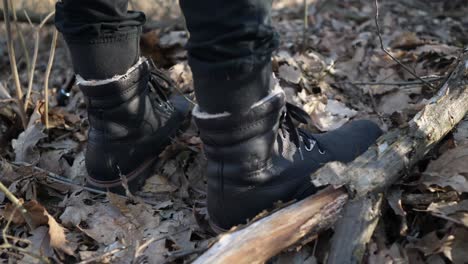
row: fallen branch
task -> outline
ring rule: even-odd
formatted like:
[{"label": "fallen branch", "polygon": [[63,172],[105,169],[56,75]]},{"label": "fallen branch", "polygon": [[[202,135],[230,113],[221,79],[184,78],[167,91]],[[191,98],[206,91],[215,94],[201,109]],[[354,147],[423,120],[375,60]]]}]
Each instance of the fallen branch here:
[{"label": "fallen branch", "polygon": [[459,122],[460,122],[468,111],[468,48],[457,61],[457,65],[446,82],[442,85],[440,90],[410,122],[407,128],[390,132],[380,138],[377,143],[354,161],[346,165],[338,162],[329,163],[311,176],[313,183],[318,186],[333,185],[336,189],[330,188],[325,191],[297,203],[292,204],[241,229],[220,236],[218,240],[212,247],[196,260],[196,263],[263,263],[283,250],[293,245],[306,236],[316,234],[328,228],[335,222],[349,195],[357,197],[364,197],[371,193],[383,190],[396,181],[405,170],[417,162]]},{"label": "fallen branch", "polygon": [[335,232],[332,238],[330,252],[328,258],[327,263],[331,264],[348,263],[362,263],[366,250],[367,244],[372,236],[380,218],[380,209],[383,198],[382,194],[372,195],[351,201],[344,208],[342,216],[337,222],[334,227]]},{"label": "fallen branch", "polygon": [[244,229],[225,234],[220,236],[218,242],[213,245],[210,249],[197,259],[194,263],[263,263],[286,248],[292,246],[307,235],[313,235],[329,227],[339,216],[340,212],[347,200],[348,196],[343,188],[339,189],[327,188],[322,192],[286,207],[271,215],[253,223]]}]

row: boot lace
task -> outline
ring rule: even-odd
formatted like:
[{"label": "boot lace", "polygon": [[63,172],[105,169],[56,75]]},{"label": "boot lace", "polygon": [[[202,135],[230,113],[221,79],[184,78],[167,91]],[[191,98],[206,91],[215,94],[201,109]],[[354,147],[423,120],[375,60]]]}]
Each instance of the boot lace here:
[{"label": "boot lace", "polygon": [[311,134],[295,125],[294,121],[304,124],[310,124],[311,120],[310,116],[302,109],[290,103],[286,103],[286,111],[284,111],[280,121],[280,128],[283,139],[286,137],[286,133],[290,135],[290,139],[297,148],[299,152],[301,159],[304,160],[304,158],[301,146],[301,140],[304,147],[304,149],[309,152],[313,150],[316,146],[320,154],[325,154],[325,151],[321,147],[316,139]]},{"label": "boot lace", "polygon": [[174,111],[174,107],[169,101],[166,94],[169,94],[170,92],[176,85],[173,80],[155,66],[153,61],[150,61],[151,65],[151,78],[149,84],[150,91],[153,92],[149,94],[154,107],[157,107],[165,112],[169,114]]}]

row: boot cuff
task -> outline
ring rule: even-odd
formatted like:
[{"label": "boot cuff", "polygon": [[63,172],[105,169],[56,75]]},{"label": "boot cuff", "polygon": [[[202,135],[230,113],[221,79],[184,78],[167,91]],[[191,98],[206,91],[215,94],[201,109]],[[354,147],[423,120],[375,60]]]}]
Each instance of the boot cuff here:
[{"label": "boot cuff", "polygon": [[260,129],[263,127],[270,129],[277,122],[282,111],[285,105],[285,97],[284,93],[280,87],[276,85],[276,89],[271,90],[270,94],[257,102],[245,113],[230,113],[226,112],[217,114],[212,114],[201,112],[198,106],[195,107],[192,114],[198,127],[202,132],[202,137],[205,133],[214,133],[218,132],[223,133],[234,133],[234,131],[243,131]]},{"label": "boot cuff", "polygon": [[150,68],[149,61],[142,56],[137,63],[133,66],[123,75],[117,75],[109,79],[97,80],[86,80],[77,74],[77,84],[85,96],[93,101],[116,101],[113,103],[123,102],[137,94],[138,94],[147,87],[150,76]]}]

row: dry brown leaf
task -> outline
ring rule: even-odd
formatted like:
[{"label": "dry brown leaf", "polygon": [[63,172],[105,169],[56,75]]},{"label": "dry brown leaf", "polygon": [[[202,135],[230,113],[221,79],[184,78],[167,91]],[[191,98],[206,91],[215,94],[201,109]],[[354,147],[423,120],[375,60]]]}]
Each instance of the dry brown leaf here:
[{"label": "dry brown leaf", "polygon": [[184,92],[190,91],[193,90],[193,79],[191,70],[187,62],[185,61],[177,64],[173,66],[169,69],[169,75],[179,86],[182,90]]},{"label": "dry brown leaf", "polygon": [[188,38],[187,32],[185,31],[170,31],[170,32],[164,35],[160,38],[159,45],[163,48],[170,48],[176,46],[180,47],[184,47],[187,42]]},{"label": "dry brown leaf", "polygon": [[46,138],[48,136],[43,133],[43,126],[40,124],[36,124],[31,126],[21,133],[17,139],[12,140],[12,146],[14,150],[15,154],[15,162],[25,162],[33,164],[39,161],[40,154],[36,149],[36,145],[40,139]]},{"label": "dry brown leaf", "polygon": [[449,219],[468,228],[468,200],[463,200],[459,202],[449,202],[431,203],[426,210],[432,212],[436,216],[441,216],[445,219]]},{"label": "dry brown leaf", "polygon": [[432,231],[421,238],[406,246],[408,248],[414,248],[419,250],[426,256],[432,255],[438,253],[443,244],[443,241],[437,236],[436,231]]},{"label": "dry brown leaf", "polygon": [[403,190],[398,190],[394,189],[389,192],[389,193],[387,197],[388,203],[395,213],[395,214],[399,216],[401,220],[400,233],[400,235],[405,235],[408,229],[406,218],[406,213],[402,207],[401,196],[403,192]]},{"label": "dry brown leaf", "polygon": [[431,162],[428,166],[425,172],[428,173],[436,173],[442,176],[464,175],[464,174],[468,175],[468,145],[462,145],[449,150],[443,154],[436,160]]},{"label": "dry brown leaf", "polygon": [[284,64],[279,67],[279,70],[278,75],[279,73],[279,78],[291,83],[296,84],[298,84],[300,81],[302,77],[302,73],[300,69],[298,67],[292,66],[285,64]]},{"label": "dry brown leaf", "polygon": [[85,201],[86,200],[90,201],[90,197],[88,192],[79,190],[81,191],[76,191],[69,195],[60,205],[61,207],[65,207],[64,211],[59,217],[63,225],[72,227],[78,225],[87,218],[89,214],[94,213],[95,209],[92,205],[86,204]]},{"label": "dry brown leaf", "polygon": [[456,129],[453,133],[454,139],[457,145],[468,145],[468,116],[466,116],[464,120],[459,123]]},{"label": "dry brown leaf", "polygon": [[432,174],[424,174],[421,180],[422,183],[429,188],[430,191],[436,191],[436,189],[432,189],[431,186],[436,185],[440,187],[450,187],[454,190],[460,193],[464,193],[462,192],[468,193],[468,182],[466,177],[461,175],[447,176],[440,176]]},{"label": "dry brown leaf", "polygon": [[[22,205],[27,210],[28,214],[32,221],[34,225],[38,226],[42,225],[47,224],[48,221],[47,216],[44,215],[45,208],[36,201],[32,200],[27,202]],[[15,210],[16,207],[17,206],[11,203],[8,203],[2,212],[3,217],[6,219],[12,219],[12,223],[20,225],[21,224],[25,224],[26,222],[23,216],[19,210]],[[15,214],[12,216],[13,212]]]},{"label": "dry brown leaf", "polygon": [[336,129],[340,127],[349,121],[349,119],[357,115],[357,111],[354,110],[347,107],[342,103],[333,99],[329,99],[326,105],[320,102],[317,103],[310,114],[314,125],[322,131],[328,131]]},{"label": "dry brown leaf", "polygon": [[447,258],[451,260],[455,264],[466,264],[468,260],[468,229],[461,227],[455,227],[451,233],[446,236],[444,245],[441,250]]},{"label": "dry brown leaf", "polygon": [[[49,228],[49,234],[50,242],[51,246],[55,248],[60,250],[69,255],[73,255],[73,252],[67,244],[67,241],[65,235],[65,230],[47,211],[41,204],[34,200],[32,200],[23,204],[34,226],[40,226],[48,224]],[[23,224],[26,222],[22,214],[18,210],[14,210],[14,205],[8,204],[5,208],[3,212],[3,216],[8,220],[13,212],[12,222],[16,224]]]},{"label": "dry brown leaf", "polygon": [[[50,243],[49,229],[45,226],[40,226],[30,232],[31,236],[28,237],[28,241],[31,243],[24,249],[28,252],[34,253],[36,255],[48,258],[53,257],[54,253]],[[27,254],[25,254],[21,261],[23,263],[42,263],[42,261]]]},{"label": "dry brown leaf", "polygon": [[46,210],[44,213],[48,217],[49,233],[48,231],[50,238],[50,243],[52,247],[60,250],[69,255],[73,255],[73,250],[69,247],[67,239],[66,240],[65,230]]},{"label": "dry brown leaf", "polygon": [[154,193],[171,193],[177,190],[177,187],[173,185],[168,181],[166,177],[159,174],[157,174],[147,179],[144,186],[142,190],[145,192]]},{"label": "dry brown leaf", "polygon": [[452,58],[456,58],[457,57],[460,50],[458,47],[454,46],[449,46],[445,44],[427,44],[429,45],[424,45],[417,48],[414,53],[415,55],[420,56],[424,53],[435,53]]},{"label": "dry brown leaf", "polygon": [[82,231],[87,235],[96,241],[105,245],[109,245],[116,241],[122,238],[126,237],[129,232],[134,232],[128,220],[121,213],[118,208],[110,204],[98,203],[94,205],[95,212],[91,214],[86,218],[87,228],[83,228]]},{"label": "dry brown leaf", "polygon": [[389,248],[385,248],[378,250],[376,244],[372,243],[369,247],[370,254],[368,258],[368,263],[371,264],[383,264],[381,263],[390,264],[403,263],[407,262],[407,261],[400,247],[397,243],[391,244],[393,245]]},{"label": "dry brown leaf", "polygon": [[411,101],[411,99],[408,94],[405,93],[401,91],[397,91],[389,94],[384,95],[380,100],[380,104],[378,106],[378,111],[382,113],[389,114],[391,114],[395,112],[401,112],[407,108],[408,108],[409,104]]},{"label": "dry brown leaf", "polygon": [[405,31],[397,35],[391,44],[392,48],[408,49],[412,49],[425,43],[426,42],[422,40],[415,34],[417,33]]},{"label": "dry brown leaf", "polygon": [[452,149],[451,149],[442,154],[437,160],[431,162],[428,166],[421,180],[423,184],[429,186],[433,184],[443,187],[447,187],[448,186],[459,192],[468,192],[468,145],[462,145]]},{"label": "dry brown leaf", "polygon": [[6,186],[8,186],[21,177],[21,174],[18,173],[14,170],[12,165],[4,160],[0,159],[0,182],[1,182]]}]

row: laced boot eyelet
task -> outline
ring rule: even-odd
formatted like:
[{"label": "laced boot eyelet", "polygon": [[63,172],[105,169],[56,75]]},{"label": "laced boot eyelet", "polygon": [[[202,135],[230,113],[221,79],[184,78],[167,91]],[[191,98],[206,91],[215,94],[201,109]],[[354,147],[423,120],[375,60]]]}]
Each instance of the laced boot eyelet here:
[{"label": "laced boot eyelet", "polygon": [[326,152],[325,150],[321,150],[319,147],[319,150],[318,150],[320,154],[324,155]]},{"label": "laced boot eyelet", "polygon": [[[311,139],[308,140],[309,142],[308,146],[306,143],[304,149],[309,152],[312,151],[316,144],[316,141]],[[320,153],[320,150],[319,151]]]}]

